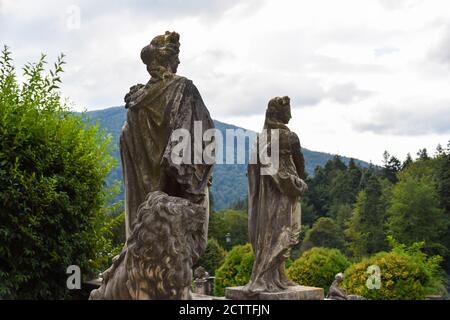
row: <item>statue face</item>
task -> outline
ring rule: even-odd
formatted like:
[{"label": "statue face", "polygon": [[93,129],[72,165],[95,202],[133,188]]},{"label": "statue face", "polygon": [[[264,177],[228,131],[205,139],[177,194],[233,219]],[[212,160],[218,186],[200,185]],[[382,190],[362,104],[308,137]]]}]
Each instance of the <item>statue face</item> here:
[{"label": "statue face", "polygon": [[283,106],[283,108],[282,119],[279,119],[283,121],[283,123],[288,124],[291,118],[292,118],[291,114],[291,110],[290,105],[285,105],[287,106]]},{"label": "statue face", "polygon": [[175,55],[171,60],[169,64],[169,66],[173,74],[174,72],[174,75],[177,71],[178,66],[180,63],[179,56],[177,55]]}]

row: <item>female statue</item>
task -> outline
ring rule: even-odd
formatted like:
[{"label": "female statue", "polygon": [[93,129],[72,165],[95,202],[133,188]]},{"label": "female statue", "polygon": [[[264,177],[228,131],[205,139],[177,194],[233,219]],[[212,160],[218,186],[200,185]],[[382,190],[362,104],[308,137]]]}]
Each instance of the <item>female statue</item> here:
[{"label": "female statue", "polygon": [[[191,299],[190,289],[192,282],[192,267],[204,252],[207,244],[207,231],[209,216],[208,182],[211,174],[212,162],[205,163],[203,157],[198,160],[199,152],[202,157],[205,143],[196,141],[194,131],[202,139],[204,131],[215,127],[197,89],[189,79],[175,75],[179,62],[179,35],[173,31],[155,37],[150,44],[142,49],[141,58],[152,78],[146,85],[140,84],[133,86],[125,97],[127,112],[127,120],[122,129],[120,140],[120,147],[125,187],[125,204],[127,241],[121,253],[113,259],[113,265],[104,273],[101,287],[91,293],[90,299]],[[180,150],[177,146],[180,142],[176,133],[181,131],[188,133],[182,137],[186,149]],[[177,157],[186,150],[194,150],[194,154],[183,155],[181,163]]]},{"label": "female statue", "polygon": [[[298,137],[295,133],[291,132],[286,125],[291,118],[289,97],[277,97],[270,100],[267,109],[263,132],[267,134],[267,140],[260,134],[258,146],[259,146],[258,159],[248,166],[249,194],[249,234],[255,257],[255,261],[250,282],[242,289],[250,294],[262,292],[279,292],[297,284],[290,281],[285,274],[285,260],[289,256],[291,247],[297,243],[300,230],[300,199],[307,189],[304,179],[304,160]],[[270,158],[278,157],[278,170],[267,175],[261,170],[268,165],[259,159],[265,150],[271,150]],[[276,141],[279,146],[279,151],[272,147]]]},{"label": "female statue", "polygon": [[[130,88],[130,92],[125,96],[126,108],[128,108],[127,120],[122,129],[120,140],[120,150],[123,169],[125,189],[126,234],[128,238],[139,207],[145,200],[148,193],[155,191],[162,191],[169,195],[184,198],[194,203],[208,207],[208,183],[213,165],[204,163],[196,164],[192,161],[179,164],[172,161],[172,152],[177,143],[171,139],[172,132],[178,129],[185,129],[193,136],[195,122],[201,123],[201,135],[206,130],[214,128],[213,122],[199,92],[190,79],[176,75],[177,68],[180,62],[178,57],[180,44],[178,32],[167,32],[163,35],[156,36],[141,52],[141,59],[146,66],[151,78],[146,85],[139,84]],[[208,218],[205,222],[205,246],[206,242]],[[193,140],[190,149],[195,149]]]}]

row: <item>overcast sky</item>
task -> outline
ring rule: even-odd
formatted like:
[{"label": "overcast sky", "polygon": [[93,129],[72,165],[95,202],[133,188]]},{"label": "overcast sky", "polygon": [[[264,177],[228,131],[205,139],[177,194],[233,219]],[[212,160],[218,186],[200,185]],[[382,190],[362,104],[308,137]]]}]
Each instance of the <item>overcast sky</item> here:
[{"label": "overcast sky", "polygon": [[300,136],[303,146],[310,149],[345,155],[380,164],[384,149],[403,160],[409,151],[414,156],[418,149],[426,147],[432,155],[438,142],[445,146],[450,138],[450,0],[304,0],[247,0],[195,0],[100,1],[0,0],[0,44],[11,46],[17,66],[38,59],[41,52],[46,53],[51,63],[61,51],[66,54],[67,67],[63,79],[63,94],[72,100],[77,110],[86,109],[91,110],[122,105],[124,96],[132,85],[147,82],[149,77],[139,57],[140,51],[155,36],[167,30],[179,32],[181,45],[179,74],[192,79],[198,88],[213,118],[257,131],[261,129],[268,100],[275,96],[290,95],[293,118],[288,126]]}]

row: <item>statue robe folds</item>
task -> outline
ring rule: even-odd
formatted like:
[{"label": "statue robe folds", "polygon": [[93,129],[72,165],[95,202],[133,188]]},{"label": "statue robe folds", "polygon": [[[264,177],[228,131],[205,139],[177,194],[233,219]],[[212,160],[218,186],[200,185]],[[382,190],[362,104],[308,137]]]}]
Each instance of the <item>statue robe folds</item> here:
[{"label": "statue robe folds", "polygon": [[[154,82],[150,81],[147,85],[137,85],[131,88],[125,99],[127,108],[129,109],[120,139],[120,148],[125,187],[126,232],[128,238],[139,207],[145,200],[147,193],[158,190],[164,192],[171,196],[181,197],[189,200],[196,204],[204,205],[208,209],[209,205],[208,194],[208,181],[211,174],[212,164],[195,164],[194,162],[177,164],[173,162],[171,155],[173,149],[178,142],[171,141],[171,133],[177,129],[186,129],[191,135],[190,144],[193,156],[195,148],[194,143],[194,122],[201,121],[201,139],[204,131],[214,128],[213,122],[199,92],[190,79],[174,75],[170,78]],[[205,239],[207,235],[208,219],[205,221]],[[203,150],[205,145],[202,141],[201,145]]]},{"label": "statue robe folds", "polygon": [[[279,169],[273,175],[261,175],[261,169],[264,165],[260,163],[259,158],[256,164],[249,164],[248,169],[249,197],[249,234],[255,257],[251,280],[244,288],[249,294],[261,292],[278,292],[296,284],[290,281],[285,274],[285,260],[289,256],[291,247],[297,243],[300,230],[301,209],[299,201],[301,196],[306,190],[306,185],[301,179],[304,173],[304,162],[298,137],[280,122],[276,123],[266,122],[264,128],[268,130],[273,129],[279,129]],[[270,149],[270,131],[268,142],[259,146],[263,150]]]}]

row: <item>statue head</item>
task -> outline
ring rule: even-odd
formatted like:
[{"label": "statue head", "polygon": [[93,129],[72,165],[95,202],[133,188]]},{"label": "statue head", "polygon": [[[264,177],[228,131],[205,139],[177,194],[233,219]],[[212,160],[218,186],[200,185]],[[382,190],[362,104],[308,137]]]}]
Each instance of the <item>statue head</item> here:
[{"label": "statue head", "polygon": [[335,276],[335,281],[337,281],[337,283],[341,283],[343,281],[344,277],[343,273],[337,273]]},{"label": "statue head", "polygon": [[282,122],[283,124],[287,124],[291,118],[290,98],[287,96],[283,96],[285,97],[277,97],[273,98],[269,101],[268,106],[266,113],[266,118],[270,118],[270,119]]},{"label": "statue head", "polygon": [[179,41],[179,33],[166,31],[164,35],[157,35],[150,43],[150,44],[144,47],[141,52],[141,58],[153,80],[158,80],[173,76],[177,71],[178,66],[180,62],[178,57],[180,44]]}]

